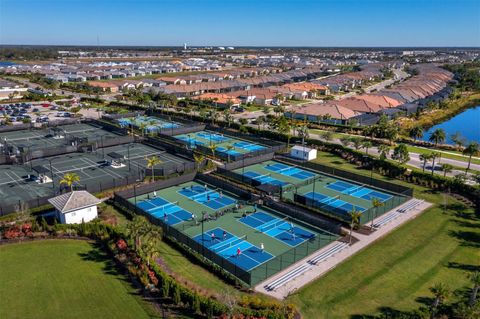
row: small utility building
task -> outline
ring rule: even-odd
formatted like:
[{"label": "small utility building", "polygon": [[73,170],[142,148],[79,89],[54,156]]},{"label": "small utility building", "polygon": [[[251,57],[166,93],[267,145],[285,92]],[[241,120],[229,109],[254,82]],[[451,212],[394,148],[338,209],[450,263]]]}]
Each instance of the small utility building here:
[{"label": "small utility building", "polygon": [[291,148],[290,155],[292,157],[303,160],[310,161],[316,159],[317,155],[317,150],[315,149],[309,148],[305,146],[297,145],[295,145],[295,146]]},{"label": "small utility building", "polygon": [[76,224],[84,222],[88,222],[94,219],[98,216],[97,210],[97,206],[101,201],[97,198],[86,191],[80,190],[82,191],[75,191],[57,196],[48,200],[56,209],[56,213],[57,217],[62,224]]}]

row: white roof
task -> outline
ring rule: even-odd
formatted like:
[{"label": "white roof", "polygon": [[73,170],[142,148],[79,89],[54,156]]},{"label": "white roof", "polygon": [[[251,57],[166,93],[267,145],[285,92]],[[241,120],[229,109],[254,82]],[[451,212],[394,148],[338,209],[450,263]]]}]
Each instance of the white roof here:
[{"label": "white roof", "polygon": [[313,150],[314,150],[314,149],[304,146],[300,145],[296,145],[292,147],[292,150],[295,150],[305,152],[309,152]]},{"label": "white roof", "polygon": [[52,204],[56,209],[62,213],[66,213],[99,204],[101,201],[97,198],[86,191],[82,190],[80,191],[75,191],[68,193],[63,194],[53,198],[48,199],[48,202]]}]

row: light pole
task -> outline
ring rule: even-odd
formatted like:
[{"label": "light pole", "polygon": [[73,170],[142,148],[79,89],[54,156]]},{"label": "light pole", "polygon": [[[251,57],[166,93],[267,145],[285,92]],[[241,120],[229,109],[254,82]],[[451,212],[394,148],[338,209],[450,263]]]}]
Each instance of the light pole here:
[{"label": "light pole", "polygon": [[48,158],[50,170],[52,181],[52,188],[55,189],[54,179],[52,167],[52,160],[56,158],[50,159]]}]

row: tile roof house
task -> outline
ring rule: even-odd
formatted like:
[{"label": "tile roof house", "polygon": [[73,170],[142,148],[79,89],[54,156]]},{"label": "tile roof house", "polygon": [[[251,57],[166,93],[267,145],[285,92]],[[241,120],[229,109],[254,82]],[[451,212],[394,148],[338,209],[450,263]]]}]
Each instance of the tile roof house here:
[{"label": "tile roof house", "polygon": [[292,117],[301,120],[306,119],[313,122],[328,122],[336,124],[345,124],[347,120],[360,114],[360,113],[352,110],[348,108],[342,106],[333,101],[330,102],[322,103],[314,103],[306,104],[295,109],[294,108],[294,112],[288,111],[285,114],[286,117]]},{"label": "tile roof house", "polygon": [[49,199],[48,202],[55,207],[57,216],[61,223],[66,224],[76,224],[84,222],[88,222],[94,219],[98,216],[97,209],[97,205],[101,203],[99,199],[92,195],[86,191],[83,190],[79,191],[74,191],[57,196]]}]

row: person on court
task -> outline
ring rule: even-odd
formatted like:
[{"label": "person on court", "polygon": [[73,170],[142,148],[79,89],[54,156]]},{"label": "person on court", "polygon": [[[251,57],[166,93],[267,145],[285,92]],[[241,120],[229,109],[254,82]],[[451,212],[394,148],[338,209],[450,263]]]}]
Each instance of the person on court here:
[{"label": "person on court", "polygon": [[262,253],[264,253],[264,246],[263,242],[261,243],[260,244],[260,248]]},{"label": "person on court", "polygon": [[241,250],[238,246],[237,251],[237,256],[236,254],[237,258],[239,258],[241,254]]},{"label": "person on court", "polygon": [[221,199],[223,195],[221,189],[219,192],[219,196]]},{"label": "person on court", "polygon": [[207,191],[208,189],[208,187],[206,183],[204,186],[204,190]]},{"label": "person on court", "polygon": [[155,190],[153,193],[154,198],[155,197],[157,197],[157,194]]},{"label": "person on court", "polygon": [[225,241],[227,238],[227,233],[224,229],[223,234],[223,240]]},{"label": "person on court", "polygon": [[215,234],[213,231],[211,234],[211,241],[214,242],[216,238],[215,235]]},{"label": "person on court", "polygon": [[164,211],[164,221],[167,222],[168,221],[168,217],[166,213]]}]

